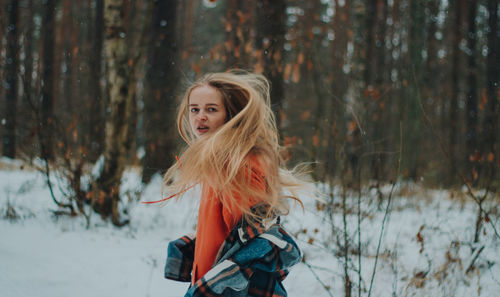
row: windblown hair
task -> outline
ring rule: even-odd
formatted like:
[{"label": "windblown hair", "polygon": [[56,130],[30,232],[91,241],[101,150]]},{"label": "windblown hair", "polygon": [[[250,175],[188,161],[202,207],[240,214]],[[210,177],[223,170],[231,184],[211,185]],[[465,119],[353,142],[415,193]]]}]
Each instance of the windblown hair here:
[{"label": "windblown hair", "polygon": [[[280,156],[281,149],[274,115],[270,103],[270,86],[266,78],[259,74],[240,71],[232,71],[220,73],[210,73],[205,75],[191,85],[183,96],[178,113],[177,124],[180,135],[189,145],[180,156],[177,163],[170,167],[164,176],[164,186],[168,192],[182,194],[193,185],[202,184],[212,188],[224,206],[231,205],[240,208],[245,219],[249,222],[273,218],[278,215],[288,213],[289,207],[286,197],[293,199],[302,205],[300,199],[294,194],[296,189],[303,187],[305,183],[297,177],[297,173],[285,169]],[[227,117],[225,123],[215,132],[196,138],[190,126],[188,117],[189,107],[189,97],[192,91],[201,86],[211,86],[219,92],[226,110]],[[257,160],[257,164],[265,183],[265,187],[255,187],[254,165],[251,160]],[[250,211],[249,205],[260,202],[265,206],[264,211]]]}]

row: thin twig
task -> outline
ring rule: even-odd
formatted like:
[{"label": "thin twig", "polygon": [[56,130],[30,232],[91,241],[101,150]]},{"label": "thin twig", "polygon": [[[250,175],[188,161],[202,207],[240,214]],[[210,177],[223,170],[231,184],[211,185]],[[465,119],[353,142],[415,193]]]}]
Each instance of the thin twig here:
[{"label": "thin twig", "polygon": [[387,219],[390,209],[391,201],[395,186],[397,184],[397,180],[400,172],[402,152],[403,143],[402,138],[403,140],[402,128],[402,124],[400,121],[400,152],[398,160],[398,166],[396,174],[396,178],[392,185],[388,198],[388,200],[383,219],[381,229],[379,236],[377,248],[374,265],[370,282],[370,285],[368,293],[368,297],[370,297],[372,291],[373,283],[376,271],[380,249],[382,239],[384,231],[386,219]]},{"label": "thin twig", "polygon": [[329,295],[329,296],[333,297],[333,296],[329,289],[327,285],[324,284],[324,283],[318,276],[314,270],[311,266],[310,264],[305,261],[302,262],[310,269],[310,270],[316,279],[322,286]]},{"label": "thin twig", "polygon": [[475,262],[479,256],[482,251],[483,251],[485,246],[483,244],[478,250],[477,249],[473,255],[469,265],[468,266],[465,272],[467,274],[471,271],[473,267]]},{"label": "thin twig", "polygon": [[361,198],[362,194],[361,187],[360,185],[359,187],[358,192],[357,207],[358,205],[357,222],[358,243],[358,293],[358,297],[361,297],[361,291],[362,277],[361,275],[362,267],[361,254],[362,256],[361,249]]},{"label": "thin twig", "polygon": [[310,264],[308,264],[310,267],[315,269],[318,270],[330,273],[333,275],[338,276],[342,276],[342,274],[333,270],[329,268],[316,265]]},{"label": "thin twig", "polygon": [[343,226],[344,244],[343,248],[344,252],[344,275],[345,279],[344,282],[345,294],[350,296],[351,281],[350,280],[348,271],[349,251],[347,228],[347,217],[346,200],[347,200],[345,188],[343,188],[342,195],[342,206]]},{"label": "thin twig", "polygon": [[493,281],[499,286],[500,286],[500,282],[494,277],[494,274],[491,269],[491,267],[489,264],[487,265],[489,272],[490,270],[490,274]]},{"label": "thin twig", "polygon": [[366,133],[366,131],[362,128],[361,123],[353,108],[353,107],[348,104],[345,105],[350,109],[350,110],[353,117],[356,122],[357,126],[361,133],[361,135],[365,135]]}]

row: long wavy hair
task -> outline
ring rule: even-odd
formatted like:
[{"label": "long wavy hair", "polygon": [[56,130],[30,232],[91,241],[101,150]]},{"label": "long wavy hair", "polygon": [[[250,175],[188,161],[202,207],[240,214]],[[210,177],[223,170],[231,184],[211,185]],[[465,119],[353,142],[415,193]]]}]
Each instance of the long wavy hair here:
[{"label": "long wavy hair", "polygon": [[[178,113],[177,124],[180,135],[188,145],[179,157],[178,162],[169,168],[164,176],[163,185],[167,192],[181,195],[192,186],[198,184],[212,188],[224,206],[230,205],[239,207],[245,219],[250,223],[253,219],[262,220],[289,213],[289,205],[286,198],[290,198],[302,205],[301,200],[295,195],[297,188],[302,188],[305,184],[296,171],[285,169],[280,153],[281,149],[275,118],[270,102],[270,86],[268,81],[263,75],[235,70],[227,72],[206,74],[191,85],[183,96]],[[211,86],[219,92],[226,110],[227,117],[225,123],[216,131],[198,138],[194,134],[190,126],[188,117],[189,107],[189,96],[194,89],[201,86]],[[256,187],[252,180],[252,166],[251,159],[258,161],[257,165],[263,172],[265,187]],[[262,202],[266,210],[251,211],[248,206],[252,202]]]}]

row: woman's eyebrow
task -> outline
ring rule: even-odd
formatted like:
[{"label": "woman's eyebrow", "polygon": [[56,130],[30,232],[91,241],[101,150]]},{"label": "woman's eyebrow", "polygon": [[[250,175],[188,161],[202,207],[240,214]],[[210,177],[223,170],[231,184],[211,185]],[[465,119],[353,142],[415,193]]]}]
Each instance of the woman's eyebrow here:
[{"label": "woman's eyebrow", "polygon": [[[205,105],[210,106],[220,106],[218,104],[214,103],[208,103]],[[191,104],[188,105],[190,106],[197,106],[199,105],[195,103],[191,103]]]}]

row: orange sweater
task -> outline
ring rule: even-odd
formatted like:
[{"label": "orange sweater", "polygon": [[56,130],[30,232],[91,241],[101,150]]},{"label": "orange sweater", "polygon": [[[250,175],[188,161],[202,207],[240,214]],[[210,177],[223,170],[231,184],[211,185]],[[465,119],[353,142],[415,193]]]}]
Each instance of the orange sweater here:
[{"label": "orange sweater", "polygon": [[[214,190],[207,186],[203,186],[201,200],[199,208],[197,231],[192,276],[192,284],[204,276],[211,268],[214,263],[218,251],[221,245],[234,227],[242,217],[242,212],[238,207],[230,205],[223,205]],[[252,177],[251,176],[252,185],[262,190],[265,190],[265,181],[263,172],[255,157],[251,157]],[[237,201],[241,201],[241,203],[247,203],[249,208],[258,201],[255,199],[248,199],[244,200],[237,196]]]}]

